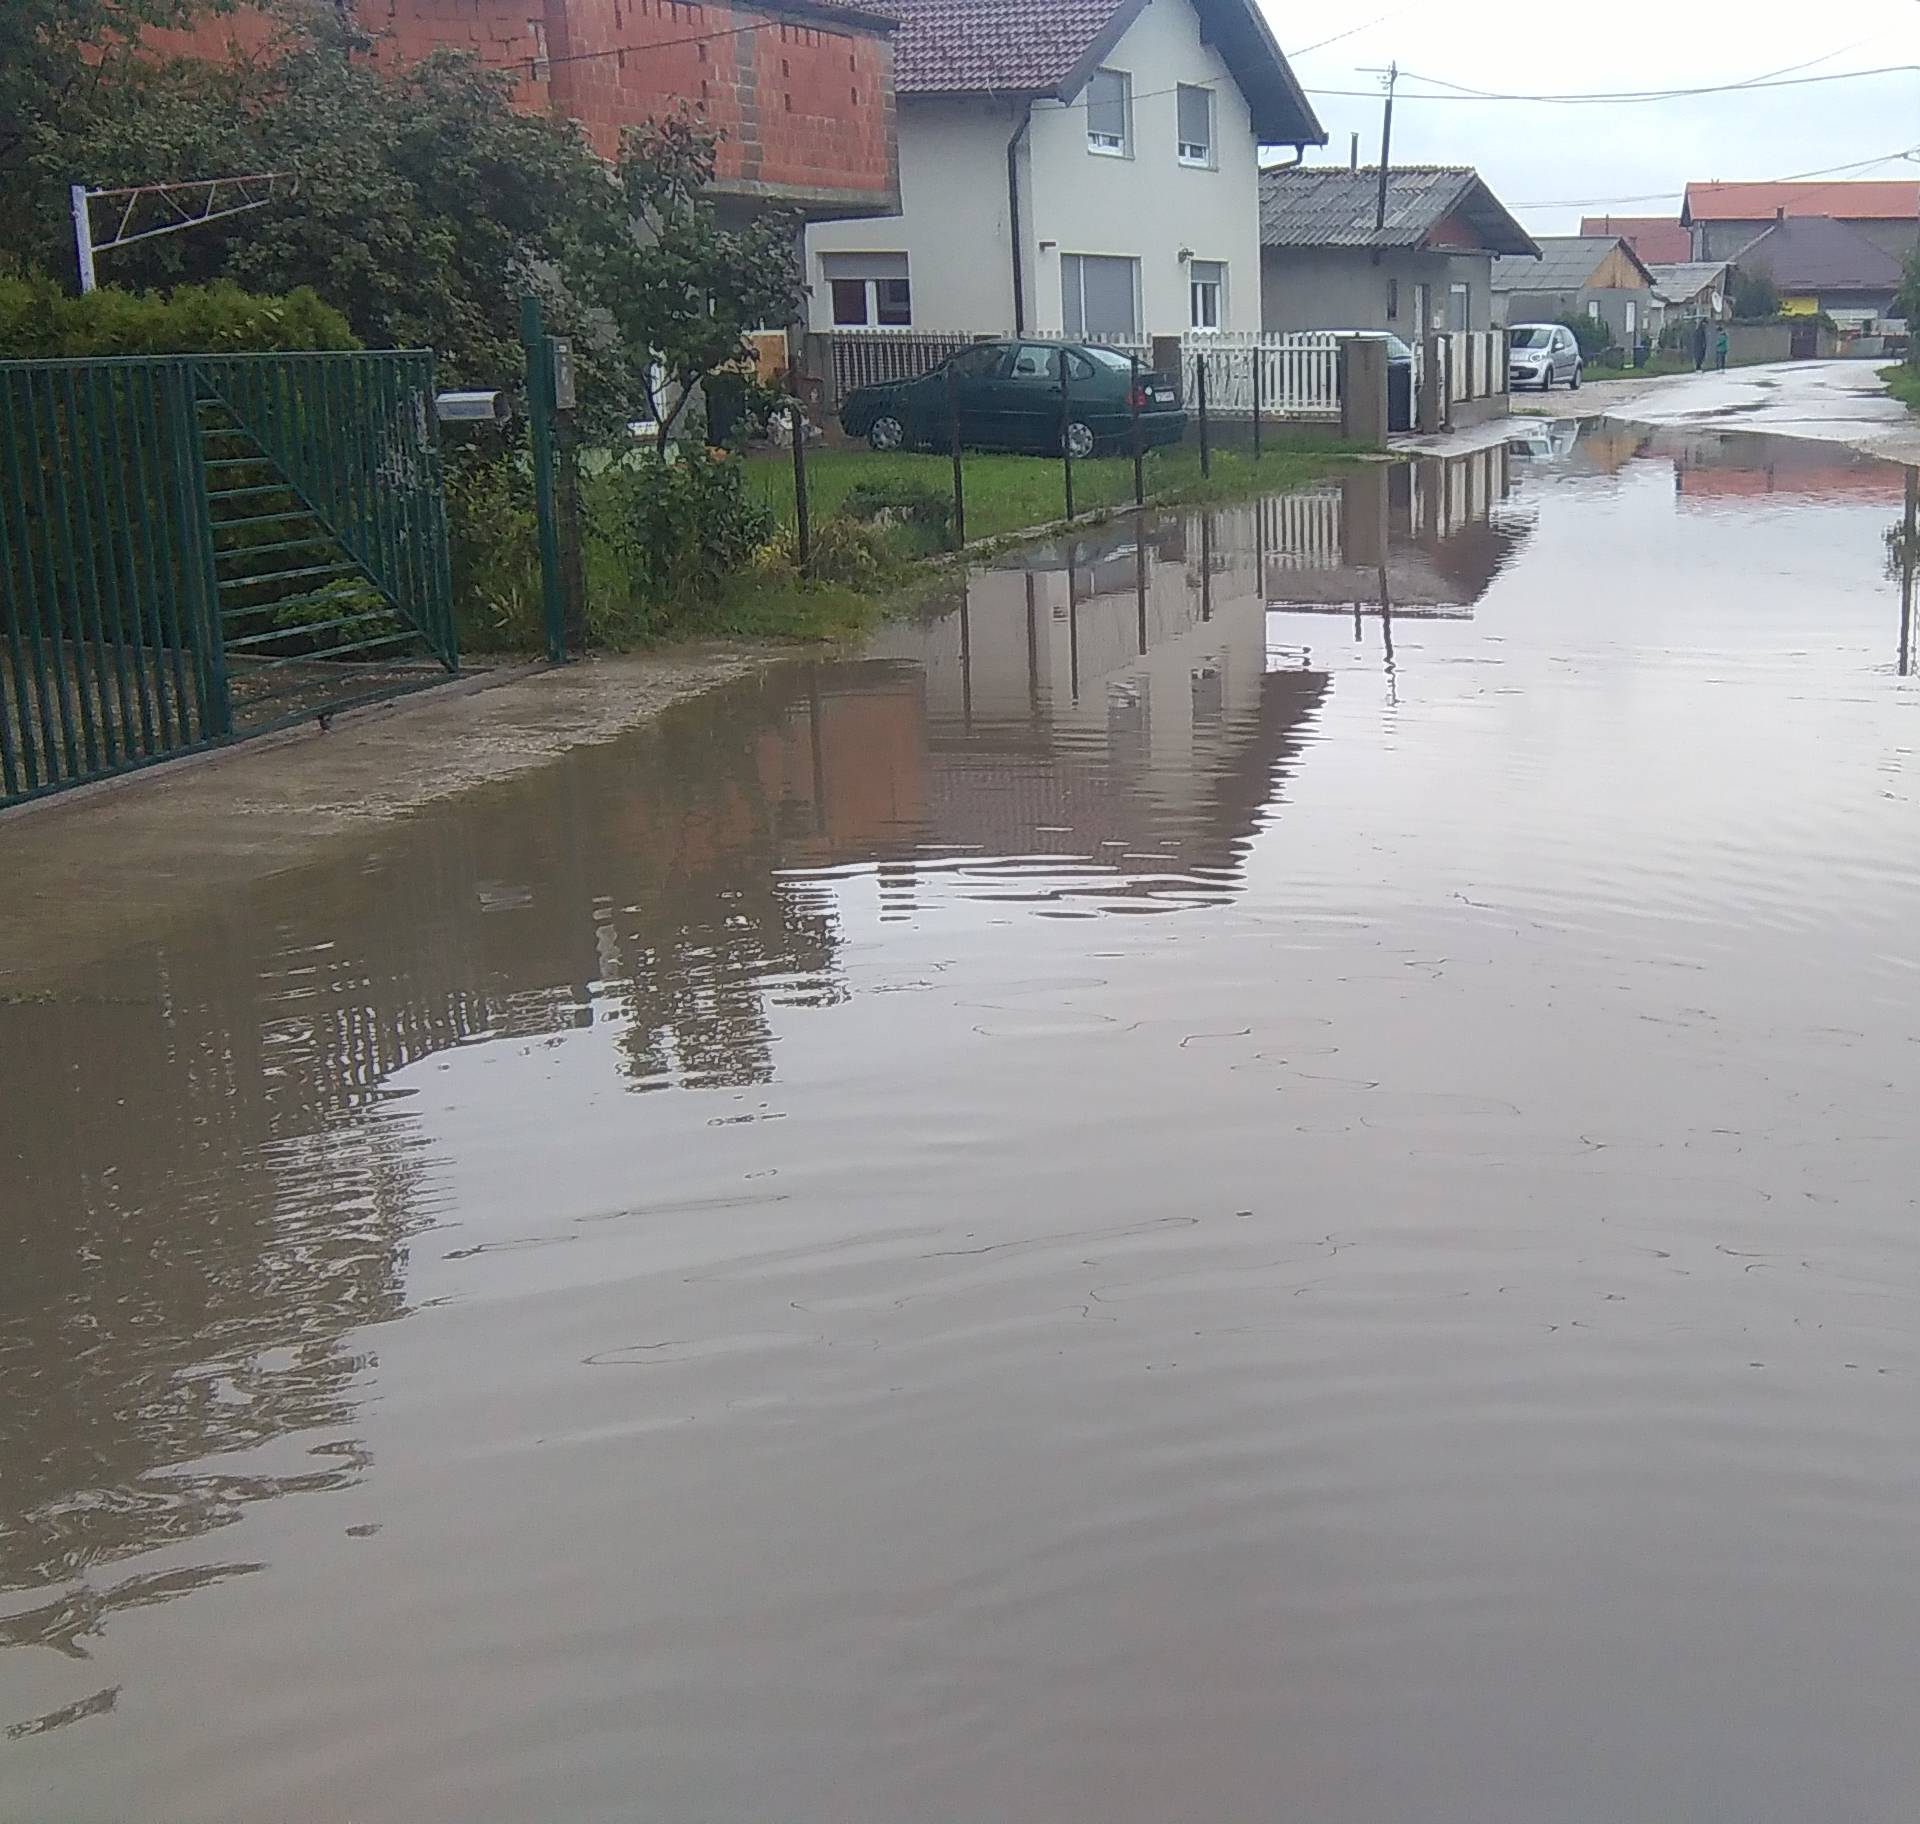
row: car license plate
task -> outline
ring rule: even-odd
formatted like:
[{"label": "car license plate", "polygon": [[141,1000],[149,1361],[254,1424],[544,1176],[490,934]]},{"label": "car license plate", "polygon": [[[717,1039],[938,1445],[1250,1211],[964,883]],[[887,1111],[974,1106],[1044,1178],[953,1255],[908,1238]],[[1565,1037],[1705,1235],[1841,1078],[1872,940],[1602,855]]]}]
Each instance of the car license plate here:
[{"label": "car license plate", "polygon": [[1175,403],[1175,394],[1170,390],[1154,390],[1151,396],[1155,403],[1163,405],[1171,405]]}]

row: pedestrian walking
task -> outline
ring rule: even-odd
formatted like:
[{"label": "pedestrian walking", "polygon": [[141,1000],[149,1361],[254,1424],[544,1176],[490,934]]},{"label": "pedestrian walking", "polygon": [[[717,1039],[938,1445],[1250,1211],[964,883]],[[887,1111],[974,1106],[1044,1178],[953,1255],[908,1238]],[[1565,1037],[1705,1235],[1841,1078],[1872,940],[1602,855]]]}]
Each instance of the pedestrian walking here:
[{"label": "pedestrian walking", "polygon": [[1727,368],[1729,349],[1729,335],[1723,326],[1718,333],[1715,346],[1716,366],[1717,371],[1724,372]]},{"label": "pedestrian walking", "polygon": [[1693,353],[1696,372],[1704,368],[1708,351],[1708,329],[1705,317],[1698,317],[1695,322],[1693,333]]}]

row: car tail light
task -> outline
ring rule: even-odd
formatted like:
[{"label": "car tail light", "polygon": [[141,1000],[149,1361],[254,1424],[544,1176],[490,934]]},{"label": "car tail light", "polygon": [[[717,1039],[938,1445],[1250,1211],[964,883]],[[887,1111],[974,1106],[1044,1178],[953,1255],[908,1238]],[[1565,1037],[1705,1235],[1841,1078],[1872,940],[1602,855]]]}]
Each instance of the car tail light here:
[{"label": "car tail light", "polygon": [[1143,386],[1135,386],[1130,394],[1129,403],[1131,408],[1137,410],[1145,410],[1150,403],[1147,391]]}]

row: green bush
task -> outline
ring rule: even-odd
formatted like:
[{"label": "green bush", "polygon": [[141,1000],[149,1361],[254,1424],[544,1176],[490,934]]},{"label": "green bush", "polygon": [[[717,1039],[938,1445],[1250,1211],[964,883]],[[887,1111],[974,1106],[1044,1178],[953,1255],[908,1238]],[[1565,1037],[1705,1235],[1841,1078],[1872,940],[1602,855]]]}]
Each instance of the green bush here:
[{"label": "green bush", "polygon": [[616,573],[616,582],[629,602],[635,634],[660,631],[675,615],[716,599],[727,579],[737,573],[774,534],[772,512],[749,492],[743,463],[738,458],[711,452],[674,458],[644,454],[605,474],[592,504],[593,533]]},{"label": "green bush", "polygon": [[537,519],[530,476],[511,453],[451,462],[447,482],[449,548],[456,614],[463,651],[540,650],[545,644],[544,611],[538,551]]},{"label": "green bush", "polygon": [[22,275],[0,275],[0,358],[43,359],[190,353],[228,353],[355,349],[360,346],[343,316],[305,286],[283,296],[250,293],[226,280],[203,286],[181,286],[170,292],[133,292],[107,287],[85,296],[70,296],[43,273],[30,271]]},{"label": "green bush", "polygon": [[1581,314],[1570,314],[1558,320],[1574,332],[1582,360],[1586,362],[1597,362],[1614,344],[1612,330],[1604,321]]}]

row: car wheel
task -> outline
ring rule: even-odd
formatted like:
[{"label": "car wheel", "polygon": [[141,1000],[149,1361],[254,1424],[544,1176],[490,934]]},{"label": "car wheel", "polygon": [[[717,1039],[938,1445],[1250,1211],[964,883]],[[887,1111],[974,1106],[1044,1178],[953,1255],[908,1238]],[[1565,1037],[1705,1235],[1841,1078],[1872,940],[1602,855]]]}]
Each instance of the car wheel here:
[{"label": "car wheel", "polygon": [[872,423],[866,436],[871,448],[877,452],[893,452],[901,449],[905,441],[904,427],[898,417],[883,414]]},{"label": "car wheel", "polygon": [[1074,419],[1067,425],[1064,433],[1066,452],[1074,461],[1088,460],[1094,453],[1097,440],[1091,428],[1083,422]]},{"label": "car wheel", "polygon": [[1582,364],[1576,363],[1574,367],[1569,389],[1577,392],[1580,388],[1582,380]]}]

